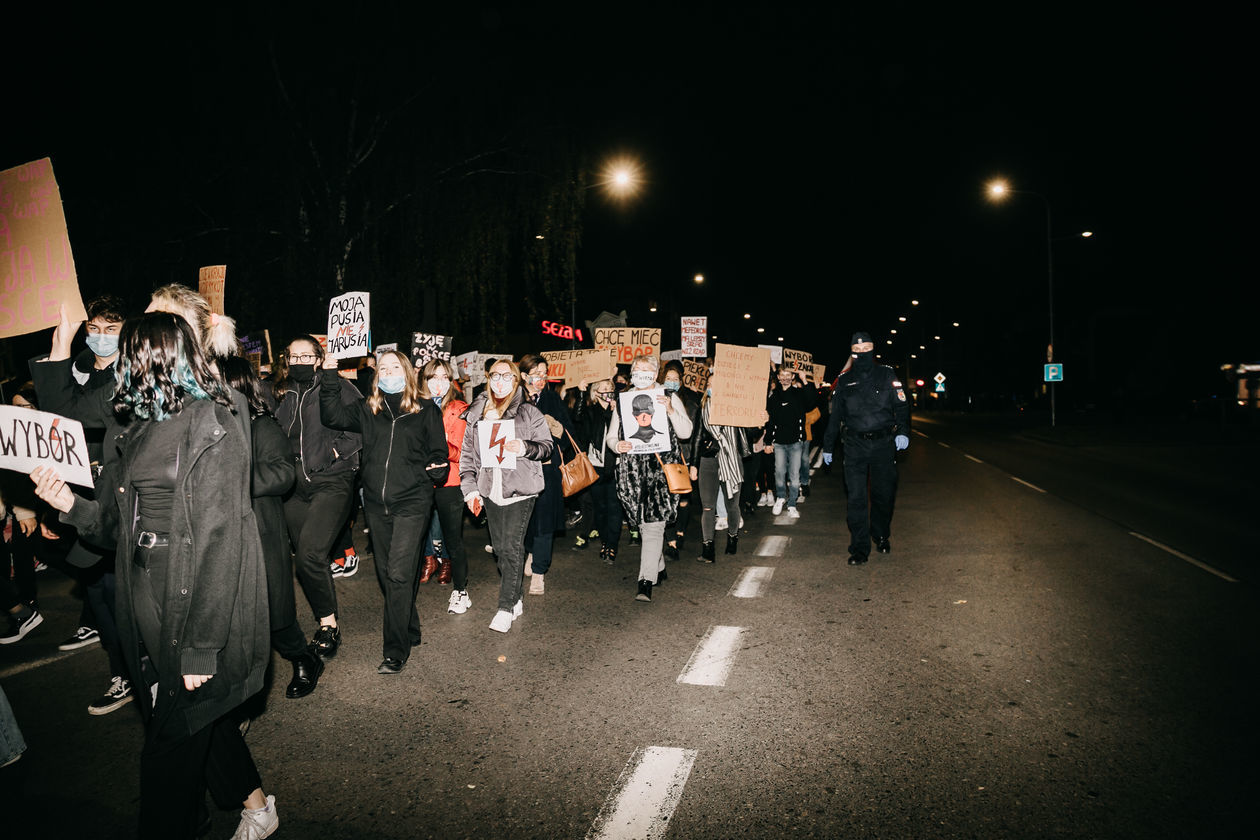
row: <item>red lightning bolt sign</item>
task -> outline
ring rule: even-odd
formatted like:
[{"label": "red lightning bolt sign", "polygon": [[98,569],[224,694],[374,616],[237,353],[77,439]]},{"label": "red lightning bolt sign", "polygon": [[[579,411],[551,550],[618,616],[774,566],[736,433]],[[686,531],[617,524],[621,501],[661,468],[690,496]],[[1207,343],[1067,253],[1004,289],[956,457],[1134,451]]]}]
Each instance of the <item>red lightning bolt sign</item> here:
[{"label": "red lightning bolt sign", "polygon": [[509,438],[499,436],[500,427],[500,423],[494,423],[491,430],[490,438],[488,444],[488,448],[492,449],[497,446],[499,451],[496,457],[501,465],[504,460],[504,445]]}]

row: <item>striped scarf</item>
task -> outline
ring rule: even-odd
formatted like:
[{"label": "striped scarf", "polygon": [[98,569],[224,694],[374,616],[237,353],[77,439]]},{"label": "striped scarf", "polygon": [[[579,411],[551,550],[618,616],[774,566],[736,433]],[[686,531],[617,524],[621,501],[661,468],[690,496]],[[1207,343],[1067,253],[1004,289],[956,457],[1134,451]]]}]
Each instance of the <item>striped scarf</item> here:
[{"label": "striped scarf", "polygon": [[726,495],[730,496],[740,489],[743,479],[742,461],[735,436],[740,433],[735,427],[709,424],[710,405],[707,399],[701,409],[702,421],[705,429],[719,444],[718,463],[720,480],[726,487]]}]

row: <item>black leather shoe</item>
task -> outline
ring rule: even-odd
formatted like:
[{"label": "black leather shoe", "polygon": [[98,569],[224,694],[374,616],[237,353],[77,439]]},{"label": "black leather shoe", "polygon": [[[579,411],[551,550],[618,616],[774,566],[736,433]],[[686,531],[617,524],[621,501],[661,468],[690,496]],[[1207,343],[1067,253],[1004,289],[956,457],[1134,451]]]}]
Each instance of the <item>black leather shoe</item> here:
[{"label": "black leather shoe", "polygon": [[663,583],[668,579],[668,575],[666,569],[661,569],[658,574],[658,579],[656,585],[658,586]]},{"label": "black leather shoe", "polygon": [[729,555],[733,555],[737,553],[738,539],[739,539],[738,535],[732,536],[728,534],[725,550],[725,554]]},{"label": "black leather shoe", "polygon": [[663,549],[663,555],[668,560],[678,560],[679,554],[678,548],[676,543],[673,545],[666,543]]},{"label": "black leather shoe", "polygon": [[848,564],[854,566],[866,564],[868,561],[868,557],[860,555],[851,554],[848,559]]},{"label": "black leather shoe", "polygon": [[652,598],[652,590],[653,584],[646,580],[638,580],[638,592],[636,596],[636,601],[651,602]]},{"label": "black leather shoe", "polygon": [[412,647],[420,646],[422,641],[421,633],[418,631],[414,634],[409,636],[409,642]]},{"label": "black leather shoe", "polygon": [[886,537],[882,537],[878,538],[875,538],[875,547],[878,552],[887,554],[891,551],[889,539]]},{"label": "black leather shoe", "polygon": [[378,674],[397,674],[402,670],[405,664],[403,660],[392,658],[385,658],[379,665],[377,670]]},{"label": "black leather shoe", "polygon": [[327,660],[335,657],[340,646],[341,636],[339,628],[325,625],[320,627],[314,635],[311,645],[315,653],[322,659]]},{"label": "black leather shoe", "polygon": [[711,564],[715,561],[715,546],[714,541],[702,541],[702,552],[701,556],[697,558],[700,563]]},{"label": "black leather shoe", "polygon": [[285,696],[291,699],[295,699],[307,696],[315,690],[318,680],[324,669],[324,664],[321,659],[309,650],[292,661],[293,667],[293,676],[286,689]]}]

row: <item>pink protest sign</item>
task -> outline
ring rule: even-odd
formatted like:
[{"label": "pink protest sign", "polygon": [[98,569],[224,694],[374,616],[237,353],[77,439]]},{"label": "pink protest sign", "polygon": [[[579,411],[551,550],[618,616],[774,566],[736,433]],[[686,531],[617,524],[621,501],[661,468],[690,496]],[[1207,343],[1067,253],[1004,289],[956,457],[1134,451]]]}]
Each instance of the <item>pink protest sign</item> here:
[{"label": "pink protest sign", "polygon": [[86,320],[86,314],[80,294],[59,191],[49,158],[45,158],[0,172],[0,338],[30,333],[58,325],[60,304],[64,304],[71,322]]}]

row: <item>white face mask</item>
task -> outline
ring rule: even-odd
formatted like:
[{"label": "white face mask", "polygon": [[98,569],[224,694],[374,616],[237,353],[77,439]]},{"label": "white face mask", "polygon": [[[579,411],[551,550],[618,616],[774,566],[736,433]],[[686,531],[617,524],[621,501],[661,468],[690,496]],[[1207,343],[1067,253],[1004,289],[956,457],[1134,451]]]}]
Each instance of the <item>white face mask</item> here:
[{"label": "white face mask", "polygon": [[427,380],[428,391],[433,398],[440,399],[444,397],[450,388],[450,381],[447,379],[440,379],[435,377]]},{"label": "white face mask", "polygon": [[640,389],[645,389],[649,388],[655,383],[656,377],[651,371],[634,371],[631,375],[631,382],[634,387]]},{"label": "white face mask", "polygon": [[509,380],[501,380],[491,382],[491,389],[496,397],[502,398],[511,392],[513,386],[513,382]]}]

